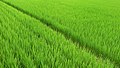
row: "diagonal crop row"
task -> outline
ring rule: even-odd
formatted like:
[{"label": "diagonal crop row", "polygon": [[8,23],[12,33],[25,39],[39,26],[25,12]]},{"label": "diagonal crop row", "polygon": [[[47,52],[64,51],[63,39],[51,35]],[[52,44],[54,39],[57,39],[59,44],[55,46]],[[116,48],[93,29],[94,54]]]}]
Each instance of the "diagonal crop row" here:
[{"label": "diagonal crop row", "polygon": [[[85,36],[82,37],[83,34],[81,33],[77,31],[71,30],[74,28],[70,29],[69,26],[62,25],[58,24],[64,19],[62,19],[58,21],[57,21],[54,19],[50,18],[50,16],[46,14],[46,16],[44,13],[40,12],[37,13],[42,13],[43,17],[40,17],[41,15],[40,16],[35,13],[31,12],[33,11],[26,10],[27,8],[25,9],[24,7],[24,10],[20,8],[19,8],[16,6],[8,2],[4,1],[6,3],[20,11],[32,17],[37,19],[38,20],[42,21],[44,23],[48,26],[55,30],[59,31],[61,33],[67,37],[67,38],[72,40],[73,42],[78,43],[80,43],[78,44],[83,46],[81,47],[84,47],[89,50],[90,50],[96,55],[99,57],[102,57],[104,59],[108,58],[109,59],[114,63],[118,65],[120,64],[119,61],[119,56],[118,58],[119,54],[119,51],[118,51],[119,49],[116,50],[115,52],[116,52],[118,53],[114,53],[114,51],[113,51],[115,48],[119,48],[117,47],[119,46],[112,48],[114,49],[112,49],[113,52],[109,51],[111,50],[111,48],[107,46],[101,47],[100,41],[99,45],[100,44],[99,46],[96,46],[97,43],[92,42],[92,43],[90,42],[92,41],[88,42],[89,40],[95,41],[97,41],[97,40],[93,40],[93,38],[95,39],[94,37],[92,38],[88,39],[90,40],[86,39],[84,38]],[[85,9],[83,10],[87,10],[88,13],[91,13],[91,11],[90,11],[91,9]],[[106,41],[105,43],[102,42],[102,45],[106,45]],[[110,54],[114,54],[118,56],[114,56]],[[92,12],[93,14],[94,10],[92,10]],[[79,33],[82,35],[80,37]],[[85,35],[87,36],[86,32],[84,35]],[[90,17],[86,17],[84,18],[88,18]],[[108,48],[108,50],[106,49],[104,48]],[[98,21],[96,22],[99,22],[99,18]],[[100,11],[98,10],[97,10],[98,12]],[[102,17],[103,16],[99,17],[102,18]],[[71,23],[70,27],[72,25]],[[107,14],[106,16],[108,16]],[[113,17],[112,15],[111,17]],[[55,18],[54,16],[53,18]],[[88,37],[89,38],[89,34]],[[100,38],[102,38],[101,36]]]},{"label": "diagonal crop row", "polygon": [[[72,31],[68,28],[62,25],[60,25],[57,23],[52,23],[54,22],[48,19],[47,20],[43,18],[37,17],[37,16],[26,11],[20,8],[18,8],[18,7],[11,4],[5,1],[2,1],[13,7],[19,11],[20,11],[25,14],[27,14],[27,15],[32,17],[42,22],[44,23],[42,24],[44,24],[56,31],[57,31],[63,34],[67,39],[71,39],[74,43],[79,43],[79,45],[83,45],[79,47],[87,48],[85,49],[89,50],[96,55],[99,56],[99,51],[96,51],[98,50],[91,47],[88,47],[88,46],[87,42],[85,45],[81,38],[80,39],[78,34],[77,36],[74,32],[75,31]],[[68,33],[68,31],[69,31],[69,32]]]},{"label": "diagonal crop row", "polygon": [[[92,53],[88,52],[84,49],[76,47],[77,44],[73,44],[71,40],[67,40],[62,34],[58,32],[53,30],[40,22],[40,21],[33,18],[25,14],[24,14],[17,10],[1,2],[0,3],[0,25],[0,63],[0,67],[7,68],[12,68],[10,67],[17,68],[17,67],[24,68],[33,68],[40,67],[44,68],[55,67],[66,68],[71,67],[94,68],[99,68],[103,67],[108,68],[112,68],[116,67],[108,60],[102,60],[102,59],[95,56]],[[13,13],[14,11],[14,15]]]}]

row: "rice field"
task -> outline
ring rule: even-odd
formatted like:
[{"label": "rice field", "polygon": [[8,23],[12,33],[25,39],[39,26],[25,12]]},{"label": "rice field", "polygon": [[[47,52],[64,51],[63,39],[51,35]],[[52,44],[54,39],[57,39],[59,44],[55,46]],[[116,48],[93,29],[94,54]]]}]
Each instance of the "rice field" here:
[{"label": "rice field", "polygon": [[119,0],[31,0],[27,1],[23,0],[1,0],[0,3],[0,68],[119,68],[120,66],[120,10],[119,6],[120,2]]}]

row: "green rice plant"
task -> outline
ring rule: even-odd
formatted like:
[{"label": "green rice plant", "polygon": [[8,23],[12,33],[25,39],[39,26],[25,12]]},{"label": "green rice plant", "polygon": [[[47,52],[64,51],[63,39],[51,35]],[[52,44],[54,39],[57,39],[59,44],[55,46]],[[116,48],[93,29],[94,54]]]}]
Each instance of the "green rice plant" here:
[{"label": "green rice plant", "polygon": [[88,50],[85,49],[77,46],[78,44],[73,43],[73,41],[69,39],[66,39],[65,36],[58,32],[52,29],[38,20],[21,12],[10,6],[0,1],[0,68],[117,68],[117,66],[116,66],[112,63],[107,58],[103,60],[102,58],[96,56]]},{"label": "green rice plant", "polygon": [[43,21],[45,24],[44,20],[46,20],[49,25],[58,30],[63,34],[64,34],[69,37],[72,41],[76,41],[80,44],[82,44],[81,47],[83,47],[83,46],[94,52],[99,56],[105,59],[105,58],[110,59],[110,61],[118,65],[119,67],[120,63],[120,41],[119,43],[120,37],[120,12],[119,14],[120,10],[119,7],[120,1],[116,0],[77,0],[56,0],[33,0],[28,1],[20,0],[15,1],[13,0],[4,0],[4,1],[17,7],[28,13],[39,20],[44,19]]}]

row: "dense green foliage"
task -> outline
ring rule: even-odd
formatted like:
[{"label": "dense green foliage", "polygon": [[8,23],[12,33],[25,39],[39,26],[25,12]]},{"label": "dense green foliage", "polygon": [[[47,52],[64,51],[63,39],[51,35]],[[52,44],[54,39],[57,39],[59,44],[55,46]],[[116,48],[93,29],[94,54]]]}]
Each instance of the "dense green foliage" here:
[{"label": "dense green foliage", "polygon": [[120,34],[120,11],[119,7],[120,1],[116,0],[62,0],[31,0],[27,1],[23,0],[4,0],[0,1],[0,68],[113,68],[120,67]]},{"label": "dense green foliage", "polygon": [[102,58],[97,57],[93,54],[84,48],[78,47],[77,44],[73,43],[72,41],[65,38],[62,34],[58,32],[53,30],[47,26],[43,24],[38,20],[35,19],[30,16],[26,15],[12,7],[2,2],[0,2],[0,68],[78,68],[76,67],[84,68],[112,68],[116,66],[107,59],[103,60]]},{"label": "dense green foliage", "polygon": [[100,57],[101,54],[103,58],[107,58],[109,59],[116,64],[120,65],[120,40],[120,11],[119,7],[120,1],[118,0],[73,0],[75,1],[67,0],[31,0],[27,1],[21,0],[4,0],[24,10],[39,18],[43,18],[47,20],[48,22],[46,23],[51,23],[55,28],[60,29],[64,29],[63,32],[67,32],[72,38],[73,41],[76,40],[83,44],[82,46],[84,45],[86,47],[97,52]]}]

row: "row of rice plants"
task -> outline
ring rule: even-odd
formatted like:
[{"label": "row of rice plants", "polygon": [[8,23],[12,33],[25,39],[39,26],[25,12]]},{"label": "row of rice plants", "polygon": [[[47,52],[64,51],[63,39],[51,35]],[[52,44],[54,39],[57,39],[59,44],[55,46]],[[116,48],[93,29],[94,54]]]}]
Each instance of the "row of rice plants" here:
[{"label": "row of rice plants", "polygon": [[77,47],[77,44],[73,44],[71,40],[67,40],[62,34],[58,32],[53,30],[47,26],[41,23],[40,21],[33,18],[32,17],[22,13],[19,11],[1,2],[0,3],[0,68],[18,68],[16,67],[23,68],[45,68],[54,68],[52,67],[59,68],[69,68],[73,67],[74,68],[78,67],[87,68],[102,68],[100,67],[107,68],[112,68],[116,67],[108,60],[104,60],[95,56],[90,52],[85,49]]},{"label": "row of rice plants", "polygon": [[[96,1],[80,1],[80,2],[77,0],[72,1],[64,0],[57,0],[59,1],[51,0],[46,1],[40,0],[36,0],[34,1],[30,0],[29,2],[22,0],[21,1],[5,0],[6,1],[30,13],[34,16],[39,17],[37,18],[42,18],[46,20],[53,25],[54,25],[55,28],[63,30],[64,33],[68,33],[66,34],[71,36],[68,37],[72,37],[73,41],[76,40],[92,50],[96,50],[94,51],[98,53],[98,55],[102,55],[103,58],[107,58],[119,65],[120,63],[120,42],[119,43],[120,35],[120,23],[119,25],[120,19],[120,13],[119,15],[120,10],[118,7],[117,9],[116,4],[114,4],[112,5],[116,7],[111,7],[110,4],[109,4],[102,6]],[[101,1],[100,4],[102,4],[103,3]],[[104,5],[106,3],[104,2],[103,2]],[[111,4],[112,0],[110,2]],[[68,2],[70,3],[67,3]]]}]

